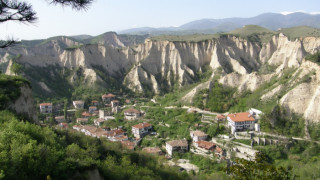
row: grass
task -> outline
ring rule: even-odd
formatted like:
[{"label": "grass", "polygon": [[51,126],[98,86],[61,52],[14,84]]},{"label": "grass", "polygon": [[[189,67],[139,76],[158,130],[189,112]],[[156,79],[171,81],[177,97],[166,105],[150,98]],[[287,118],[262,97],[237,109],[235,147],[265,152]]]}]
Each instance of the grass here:
[{"label": "grass", "polygon": [[164,35],[156,36],[149,38],[153,41],[163,41],[180,42],[199,42],[216,38],[220,37],[220,35],[218,34],[194,34],[190,35]]},{"label": "grass", "polygon": [[298,38],[311,37],[320,37],[320,29],[315,28],[306,26],[299,26],[297,27],[287,28],[283,28],[278,31],[280,33],[282,33],[287,36],[290,40],[294,40]]}]

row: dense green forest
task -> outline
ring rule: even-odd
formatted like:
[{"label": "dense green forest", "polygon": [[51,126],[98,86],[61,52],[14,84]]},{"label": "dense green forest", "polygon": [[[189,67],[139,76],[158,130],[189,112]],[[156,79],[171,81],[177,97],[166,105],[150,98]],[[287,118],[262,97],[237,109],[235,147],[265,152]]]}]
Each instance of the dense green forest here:
[{"label": "dense green forest", "polygon": [[1,177],[4,179],[45,179],[49,177],[53,179],[65,179],[74,177],[77,172],[80,173],[80,177],[86,178],[86,171],[97,169],[104,178],[111,179],[188,179],[188,174],[182,173],[178,173],[177,169],[167,167],[161,158],[138,152],[133,152],[122,148],[121,143],[114,143],[86,136],[84,134],[43,127],[24,121],[19,120],[14,114],[8,111],[0,111],[0,161]]}]

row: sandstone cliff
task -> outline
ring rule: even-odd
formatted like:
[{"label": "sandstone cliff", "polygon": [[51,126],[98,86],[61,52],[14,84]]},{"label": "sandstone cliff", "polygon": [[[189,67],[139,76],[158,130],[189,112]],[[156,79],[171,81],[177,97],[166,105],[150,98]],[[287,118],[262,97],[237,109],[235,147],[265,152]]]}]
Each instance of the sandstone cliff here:
[{"label": "sandstone cliff", "polygon": [[[320,114],[318,94],[319,90],[318,83],[318,65],[303,60],[306,55],[318,52],[320,48],[320,38],[310,37],[303,38],[292,41],[282,34],[274,35],[269,42],[262,44],[234,36],[228,35],[202,41],[157,41],[148,39],[143,43],[134,46],[120,38],[115,33],[103,35],[104,40],[96,44],[84,44],[68,39],[61,39],[48,41],[42,46],[38,45],[33,47],[25,48],[10,49],[5,53],[22,55],[15,61],[27,67],[38,67],[45,68],[49,66],[56,68],[64,68],[73,70],[81,67],[84,80],[92,87],[97,81],[107,86],[106,77],[112,77],[125,86],[136,92],[142,92],[150,91],[157,94],[169,92],[173,89],[197,82],[201,78],[200,74],[211,68],[212,73],[208,81],[195,87],[184,98],[190,102],[195,93],[201,89],[210,87],[212,78],[218,76],[218,81],[224,85],[236,88],[239,92],[256,90],[260,85],[272,79],[281,77],[286,69],[294,69],[296,76],[291,83],[296,85],[283,87],[278,83],[266,90],[260,100],[266,100],[283,93],[280,103],[290,111],[296,112],[313,121],[319,121]],[[48,93],[56,90],[46,86],[47,82],[40,81],[38,86]],[[306,74],[310,75],[312,80],[308,82],[300,83]],[[269,71],[261,74],[260,69],[267,66],[274,67]],[[76,73],[70,76],[70,83],[76,82]],[[103,74],[97,73],[98,68]],[[297,103],[297,99],[304,103]],[[309,74],[315,71],[315,75]],[[72,46],[74,48],[66,48]]]}]

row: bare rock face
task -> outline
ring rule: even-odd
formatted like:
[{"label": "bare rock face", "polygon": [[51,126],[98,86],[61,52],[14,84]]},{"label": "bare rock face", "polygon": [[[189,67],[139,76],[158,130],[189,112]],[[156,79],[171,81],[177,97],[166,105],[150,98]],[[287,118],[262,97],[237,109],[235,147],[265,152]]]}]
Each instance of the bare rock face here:
[{"label": "bare rock face", "polygon": [[[114,33],[107,33],[102,37],[103,41],[96,44],[84,45],[63,37],[52,39],[30,48],[21,47],[16,49],[10,49],[5,53],[21,56],[14,61],[25,66],[41,67],[54,66],[70,69],[82,68],[85,82],[90,86],[103,79],[102,75],[96,73],[95,69],[99,67],[106,75],[121,79],[120,83],[136,92],[142,92],[151,91],[156,94],[172,90],[174,86],[179,87],[197,82],[199,78],[199,74],[204,71],[205,67],[210,67],[213,72],[221,71],[219,82],[226,86],[234,87],[240,92],[249,90],[254,91],[262,84],[274,77],[281,77],[286,69],[293,67],[300,76],[290,82],[292,86],[281,99],[281,104],[290,111],[303,114],[305,118],[314,121],[319,121],[320,114],[319,105],[319,66],[303,60],[307,53],[313,54],[320,50],[320,38],[312,37],[303,38],[292,41],[282,34],[274,35],[271,40],[263,45],[230,35],[198,42],[166,41],[154,41],[147,38],[144,43],[133,46],[129,42],[122,39]],[[213,74],[207,82],[196,87],[184,96],[185,100],[191,101],[196,92],[210,86]],[[280,83],[271,88],[261,99],[267,99],[275,96],[284,90]],[[260,68],[268,64],[278,68],[268,74],[258,74]],[[299,80],[312,72],[316,73],[311,76],[312,81],[299,84]],[[46,82],[40,85],[46,92],[55,91],[45,86]],[[2,52],[0,62],[8,62],[3,58],[9,56]],[[70,80],[72,84],[72,75]]]},{"label": "bare rock face", "polygon": [[35,123],[39,123],[36,111],[34,104],[34,100],[32,94],[32,89],[27,85],[23,85],[25,86],[21,86],[20,91],[21,89],[21,94],[19,98],[13,102],[12,101],[9,105],[9,109],[11,109],[15,111],[19,114],[26,115],[29,119]]},{"label": "bare rock face", "polygon": [[320,123],[320,67],[316,64],[309,61],[303,61],[302,66],[296,71],[300,71],[300,77],[309,76],[309,81],[305,82],[298,85],[288,92],[281,98],[280,103],[282,106],[286,108],[288,112],[292,112],[297,113],[304,116],[305,119],[310,121]]}]

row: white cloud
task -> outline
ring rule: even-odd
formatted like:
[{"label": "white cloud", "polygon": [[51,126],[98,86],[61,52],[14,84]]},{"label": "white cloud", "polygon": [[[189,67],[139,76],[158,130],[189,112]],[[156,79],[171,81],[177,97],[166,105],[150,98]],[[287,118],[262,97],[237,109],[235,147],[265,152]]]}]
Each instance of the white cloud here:
[{"label": "white cloud", "polygon": [[320,14],[320,12],[307,12],[303,10],[299,10],[297,11],[288,11],[280,12],[280,14],[287,15],[298,12],[300,12],[308,14],[315,15]]}]

